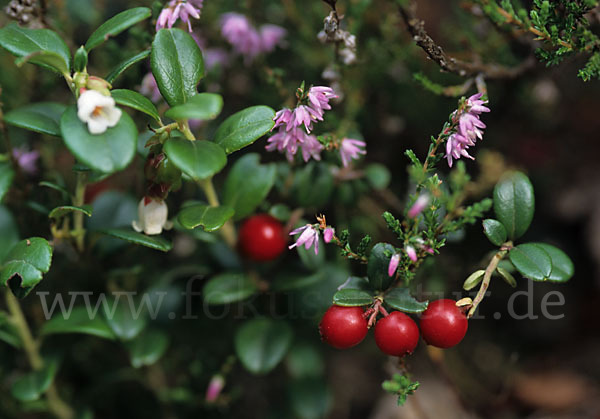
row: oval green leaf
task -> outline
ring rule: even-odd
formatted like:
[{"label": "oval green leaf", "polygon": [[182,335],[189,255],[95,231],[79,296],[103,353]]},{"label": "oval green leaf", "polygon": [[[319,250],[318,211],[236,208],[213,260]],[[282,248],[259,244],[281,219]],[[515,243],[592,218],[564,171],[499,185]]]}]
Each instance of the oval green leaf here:
[{"label": "oval green leaf", "polygon": [[519,245],[511,250],[509,253],[510,260],[517,270],[525,277],[537,281],[545,281],[550,277],[552,269],[552,261],[549,254],[542,248],[534,244],[528,243]]},{"label": "oval green leaf", "polygon": [[84,205],[82,206],[62,206],[54,208],[49,214],[49,218],[58,219],[63,217],[73,212],[80,212],[89,217],[91,217],[92,213],[92,205]]},{"label": "oval green leaf", "polygon": [[220,229],[234,214],[233,208],[226,206],[213,207],[205,205],[192,205],[181,210],[177,217],[180,224],[187,229],[192,229],[201,226],[206,231],[211,232]]},{"label": "oval green leaf", "polygon": [[112,84],[116,78],[133,65],[145,59],[150,56],[150,49],[141,52],[125,60],[116,66],[105,78],[106,81]]},{"label": "oval green leaf", "polygon": [[158,361],[164,354],[167,350],[169,343],[169,339],[167,334],[158,330],[146,330],[134,339],[126,343],[129,353],[131,363],[134,368],[139,368],[143,366],[147,366],[152,365]]},{"label": "oval green leaf", "polygon": [[206,179],[221,171],[225,166],[228,158],[222,148],[218,145],[208,141],[190,141],[185,139],[175,138],[171,138],[164,144],[164,150],[168,157],[176,167],[196,181]]},{"label": "oval green leaf", "polygon": [[24,296],[36,285],[42,280],[43,274],[48,272],[50,268],[52,257],[52,247],[44,238],[34,237],[19,242],[9,251],[5,258],[0,275],[0,284],[6,286],[10,279],[17,277],[22,280],[18,286],[25,292],[19,296]]},{"label": "oval green leaf", "polygon": [[513,288],[517,286],[517,283],[514,277],[511,273],[504,269],[498,266],[496,270],[505,281],[507,283]]},{"label": "oval green leaf", "polygon": [[[120,340],[129,341],[139,336],[146,326],[147,322],[146,313],[143,312],[143,302],[135,301],[130,295],[125,293],[121,294],[116,293],[115,298],[107,301],[102,306],[103,313],[107,323],[111,330]],[[138,312],[133,308],[142,307]]]},{"label": "oval green leaf", "polygon": [[105,22],[92,33],[85,45],[85,49],[89,51],[107,41],[111,37],[115,36],[132,26],[150,17],[151,15],[151,9],[144,7],[137,7],[122,12],[114,16]]},{"label": "oval green leaf", "polygon": [[135,109],[148,115],[159,122],[160,118],[158,111],[153,103],[149,99],[137,92],[126,89],[116,89],[111,91],[111,95],[116,103]]},{"label": "oval green leaf", "polygon": [[258,290],[254,282],[242,274],[236,274],[225,273],[216,276],[210,279],[205,285],[203,289],[204,301],[208,304],[214,305],[227,304],[243,300],[257,292]]},{"label": "oval green leaf", "polygon": [[204,64],[201,52],[196,42],[188,33],[178,29],[161,29],[157,33],[152,44],[151,57],[151,68],[159,89],[162,95],[170,106],[176,106],[186,103],[189,99],[197,94],[197,84],[204,75]]},{"label": "oval green leaf", "polygon": [[124,229],[109,229],[107,230],[99,230],[104,234],[124,240],[129,242],[135,244],[166,252],[170,251],[172,247],[171,243],[165,239],[159,236],[150,236],[130,230]]},{"label": "oval green leaf", "polygon": [[568,255],[558,248],[549,244],[543,243],[533,243],[545,251],[546,251],[551,258],[552,266],[552,271],[548,280],[552,282],[567,282],[574,274],[574,265]]},{"label": "oval green leaf", "polygon": [[271,130],[274,125],[273,119],[275,115],[275,111],[269,107],[265,106],[254,106],[245,109],[234,114],[229,117],[220,125],[215,134],[214,142],[222,146],[228,154],[241,149],[251,144]]},{"label": "oval green leaf", "polygon": [[500,180],[495,186],[493,204],[495,213],[498,219],[505,227],[510,240],[514,240],[522,236],[527,230],[533,218],[535,206],[535,202],[533,186],[527,176],[520,172],[511,172]]},{"label": "oval green leaf", "polygon": [[61,119],[60,124],[61,132],[66,145],[78,160],[95,170],[106,173],[112,173],[123,169],[129,165],[135,155],[138,132],[135,124],[129,115],[123,112],[117,125],[107,129],[104,133],[95,135],[89,132],[87,126],[77,117],[77,106],[71,106],[66,110]]},{"label": "oval green leaf", "polygon": [[421,313],[428,307],[428,301],[418,301],[412,296],[408,288],[403,287],[401,288],[395,288],[386,293],[384,297],[384,302],[394,309],[410,313]]},{"label": "oval green leaf", "polygon": [[367,274],[369,282],[375,290],[386,290],[394,279],[388,275],[388,268],[390,259],[396,249],[392,245],[385,243],[377,243],[373,248],[369,256],[367,268]]},{"label": "oval green leaf", "polygon": [[333,304],[341,306],[363,306],[368,305],[373,303],[374,299],[372,295],[368,292],[363,290],[357,289],[351,289],[345,288],[336,292],[333,297]]},{"label": "oval green leaf", "polygon": [[234,164],[229,173],[225,182],[223,203],[235,209],[235,220],[242,219],[253,213],[258,206],[263,202],[269,193],[275,182],[276,174],[276,166],[273,164],[260,165],[260,155],[255,153],[250,153],[242,157]]},{"label": "oval green leaf", "polygon": [[98,311],[94,312],[91,308],[89,313],[87,307],[76,307],[67,315],[63,316],[62,312],[54,316],[48,321],[43,324],[41,331],[41,335],[66,334],[74,333],[81,334],[85,334],[111,340],[116,339],[116,335],[108,325],[105,319]]},{"label": "oval green leaf", "polygon": [[485,270],[477,270],[468,277],[463,284],[463,289],[468,291],[476,287],[482,280],[485,273]]},{"label": "oval green leaf", "polygon": [[65,62],[63,57],[58,54],[54,52],[46,51],[35,51],[28,55],[15,60],[15,65],[20,68],[25,64],[29,62],[45,67],[55,69],[59,73],[64,75],[68,75],[69,73],[68,63]]},{"label": "oval green leaf", "polygon": [[507,233],[506,229],[502,223],[494,219],[486,219],[482,222],[485,235],[493,245],[500,246],[507,241]]},{"label": "oval green leaf", "polygon": [[273,320],[266,318],[257,318],[247,322],[236,332],[234,341],[236,353],[241,362],[246,369],[255,374],[266,374],[276,367],[283,358],[291,346],[293,335],[292,329],[286,322]]},{"label": "oval green leaf", "polygon": [[63,104],[48,102],[41,102],[22,107],[8,112],[4,116],[4,121],[10,125],[40,133],[59,137],[61,136],[60,127],[60,119],[66,108]]},{"label": "oval green leaf", "polygon": [[174,120],[186,120],[190,119],[205,120],[211,120],[216,118],[219,114],[223,106],[223,100],[221,95],[212,93],[201,93],[191,97],[191,98],[184,104],[173,107],[165,112],[165,116]]},{"label": "oval green leaf", "polygon": [[11,390],[11,394],[18,400],[22,402],[29,402],[37,400],[46,392],[52,383],[58,369],[58,363],[50,361],[52,362],[47,362],[44,368],[38,371],[31,372],[21,377],[13,383]]}]

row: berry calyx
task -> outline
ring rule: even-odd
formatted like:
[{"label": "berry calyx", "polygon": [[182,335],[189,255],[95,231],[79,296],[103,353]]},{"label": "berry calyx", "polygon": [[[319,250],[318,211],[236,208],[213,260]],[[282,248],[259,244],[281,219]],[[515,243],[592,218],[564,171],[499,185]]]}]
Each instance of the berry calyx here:
[{"label": "berry calyx", "polygon": [[364,312],[362,308],[358,307],[348,307],[333,305],[326,312],[323,317],[319,326],[319,330],[322,340],[334,347],[338,349],[346,349],[354,346],[361,342],[365,337],[368,330],[367,321],[364,317]]},{"label": "berry calyx", "polygon": [[388,355],[400,357],[413,352],[417,345],[419,338],[419,330],[415,322],[407,315],[396,310],[377,322],[375,328],[375,341],[380,350]]},{"label": "berry calyx", "polygon": [[286,238],[283,225],[275,218],[267,214],[258,214],[249,218],[242,224],[239,234],[239,244],[241,252],[252,260],[260,262],[275,260],[285,249],[286,245]]},{"label": "berry calyx", "polygon": [[455,300],[445,299],[441,299],[429,303],[428,307],[423,313],[420,322],[421,331],[424,341],[430,345],[440,348],[449,348],[459,343],[464,337],[468,328],[468,321],[466,316],[456,305]]}]

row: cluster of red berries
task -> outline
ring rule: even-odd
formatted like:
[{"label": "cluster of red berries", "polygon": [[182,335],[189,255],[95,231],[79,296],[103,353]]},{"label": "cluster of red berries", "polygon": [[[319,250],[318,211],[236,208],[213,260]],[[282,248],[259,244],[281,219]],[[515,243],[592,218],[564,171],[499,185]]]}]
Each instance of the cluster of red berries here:
[{"label": "cluster of red berries", "polygon": [[[420,321],[421,333],[426,343],[439,348],[449,348],[459,343],[467,332],[468,322],[464,313],[456,305],[454,300],[442,299],[431,302],[422,314]],[[367,313],[360,307],[348,307],[333,305],[327,311],[323,317],[319,327],[320,333],[323,340],[335,348],[342,349],[353,347],[362,341],[366,336],[368,329]],[[412,318],[396,310],[375,323],[375,341],[380,350],[386,354],[400,357],[413,352],[417,345],[419,338],[419,328]]]}]

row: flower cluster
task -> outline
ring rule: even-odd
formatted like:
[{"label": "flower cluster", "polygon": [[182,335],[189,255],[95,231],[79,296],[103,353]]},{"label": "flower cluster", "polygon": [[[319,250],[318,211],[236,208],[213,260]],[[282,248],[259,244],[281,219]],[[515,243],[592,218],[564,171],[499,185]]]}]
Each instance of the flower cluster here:
[{"label": "flower cluster", "polygon": [[204,0],[171,0],[162,10],[156,22],[156,31],[157,31],[163,28],[172,28],[178,19],[185,23],[187,23],[189,32],[192,32],[190,17],[197,19],[199,19]]},{"label": "flower cluster", "polygon": [[330,110],[329,100],[338,97],[330,87],[322,86],[313,86],[308,91],[306,98],[306,104],[300,104],[293,110],[285,108],[277,112],[274,118],[275,124],[273,129],[279,128],[278,132],[269,138],[266,148],[269,151],[278,151],[285,154],[289,161],[292,161],[296,153],[301,149],[304,162],[308,161],[311,157],[316,160],[320,160],[320,153],[324,148],[314,135],[310,135],[315,121],[323,121],[324,110]]},{"label": "flower cluster", "polygon": [[469,97],[466,101],[466,110],[461,113],[458,119],[458,126],[457,131],[448,138],[446,146],[446,156],[449,166],[452,167],[453,163],[453,159],[458,159],[463,156],[474,160],[474,158],[468,154],[467,149],[471,146],[475,145],[476,139],[482,139],[483,130],[486,126],[480,119],[481,112],[488,112],[491,110],[484,105],[487,101],[480,100],[484,93],[479,93]]},{"label": "flower cluster", "polygon": [[246,16],[236,13],[225,13],[221,19],[221,32],[223,36],[233,47],[236,52],[244,56],[249,63],[259,54],[273,51],[277,45],[281,45],[282,40],[286,34],[286,30],[280,26],[269,24],[263,25],[257,30],[251,23]]}]

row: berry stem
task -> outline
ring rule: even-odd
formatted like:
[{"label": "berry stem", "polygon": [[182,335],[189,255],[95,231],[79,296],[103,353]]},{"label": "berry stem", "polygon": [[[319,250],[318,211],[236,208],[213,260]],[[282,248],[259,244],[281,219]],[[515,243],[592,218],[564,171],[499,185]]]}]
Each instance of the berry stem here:
[{"label": "berry stem", "polygon": [[482,301],[489,286],[493,272],[495,271],[499,263],[507,253],[509,251],[505,248],[512,247],[512,243],[502,247],[500,251],[495,254],[490,261],[485,271],[483,280],[480,287],[478,292],[469,311],[467,318],[471,318],[474,314],[478,306]]}]

